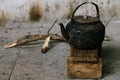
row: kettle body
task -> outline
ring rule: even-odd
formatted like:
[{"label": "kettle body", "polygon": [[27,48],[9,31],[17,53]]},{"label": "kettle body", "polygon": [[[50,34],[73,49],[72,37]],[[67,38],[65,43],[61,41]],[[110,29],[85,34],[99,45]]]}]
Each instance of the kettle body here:
[{"label": "kettle body", "polygon": [[[62,34],[63,36],[72,47],[78,49],[92,49],[101,48],[102,43],[104,39],[105,31],[105,27],[101,21],[100,20],[99,10],[97,5],[95,3],[91,2],[87,2],[83,3],[81,5],[77,6],[72,15],[71,20],[66,26],[66,27],[65,29],[62,23],[60,23],[61,29]],[[96,13],[97,11],[96,17],[88,16],[87,15],[85,19],[84,16],[74,16],[74,15],[78,8],[84,4],[87,4],[85,3],[90,3],[94,5],[96,8]]]}]

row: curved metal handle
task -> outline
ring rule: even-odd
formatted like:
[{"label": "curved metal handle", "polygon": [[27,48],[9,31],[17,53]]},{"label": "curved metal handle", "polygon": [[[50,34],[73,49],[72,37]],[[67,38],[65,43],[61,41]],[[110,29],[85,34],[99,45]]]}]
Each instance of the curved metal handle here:
[{"label": "curved metal handle", "polygon": [[85,2],[77,6],[73,12],[71,19],[72,22],[74,22],[74,18],[73,20],[74,15],[79,7],[80,7],[85,4],[89,3],[93,4],[96,8],[97,13],[96,11],[96,16],[99,20],[100,18],[98,5],[92,2]]}]

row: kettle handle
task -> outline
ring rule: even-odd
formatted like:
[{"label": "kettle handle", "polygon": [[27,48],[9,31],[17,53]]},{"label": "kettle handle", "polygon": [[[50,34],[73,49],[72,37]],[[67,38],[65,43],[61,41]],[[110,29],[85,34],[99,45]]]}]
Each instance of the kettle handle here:
[{"label": "kettle handle", "polygon": [[100,18],[98,5],[92,2],[85,2],[77,6],[73,12],[71,19],[72,22],[74,22],[74,18],[73,20],[74,15],[78,8],[85,4],[89,3],[93,4],[96,8],[97,13],[96,11],[96,16],[99,20]]}]

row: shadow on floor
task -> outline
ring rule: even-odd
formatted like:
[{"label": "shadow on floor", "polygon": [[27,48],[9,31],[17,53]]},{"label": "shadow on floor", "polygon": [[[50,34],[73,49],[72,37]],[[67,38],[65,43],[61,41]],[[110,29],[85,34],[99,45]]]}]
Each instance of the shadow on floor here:
[{"label": "shadow on floor", "polygon": [[107,76],[108,75],[115,73],[117,70],[118,69],[119,71],[119,67],[115,65],[119,65],[118,62],[119,60],[120,62],[120,57],[119,59],[120,53],[119,55],[120,49],[119,50],[120,47],[118,46],[105,46],[107,47],[103,47],[102,55],[103,61],[103,71],[102,69],[103,73],[103,78]]}]

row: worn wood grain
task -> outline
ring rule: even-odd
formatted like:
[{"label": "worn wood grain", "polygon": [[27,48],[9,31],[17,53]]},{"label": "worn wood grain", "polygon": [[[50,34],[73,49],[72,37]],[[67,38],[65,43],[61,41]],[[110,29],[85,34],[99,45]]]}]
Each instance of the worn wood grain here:
[{"label": "worn wood grain", "polygon": [[71,78],[101,78],[102,76],[102,60],[100,57],[97,63],[83,62],[75,63],[71,60],[73,59],[68,58],[67,60],[67,64],[68,70],[67,68],[68,77]]},{"label": "worn wood grain", "polygon": [[70,47],[70,55],[72,60],[75,61],[97,61],[98,57],[98,49],[86,50],[80,50],[76,49],[71,46]]}]

